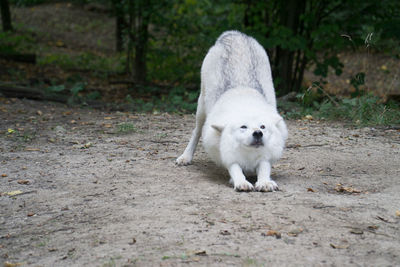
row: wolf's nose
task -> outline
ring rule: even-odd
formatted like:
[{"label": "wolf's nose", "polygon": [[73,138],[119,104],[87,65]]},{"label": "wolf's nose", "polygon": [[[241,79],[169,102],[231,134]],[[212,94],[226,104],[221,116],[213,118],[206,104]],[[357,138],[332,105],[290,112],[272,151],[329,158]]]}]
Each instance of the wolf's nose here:
[{"label": "wolf's nose", "polygon": [[259,130],[253,132],[253,137],[257,139],[260,139],[263,135],[263,133]]}]

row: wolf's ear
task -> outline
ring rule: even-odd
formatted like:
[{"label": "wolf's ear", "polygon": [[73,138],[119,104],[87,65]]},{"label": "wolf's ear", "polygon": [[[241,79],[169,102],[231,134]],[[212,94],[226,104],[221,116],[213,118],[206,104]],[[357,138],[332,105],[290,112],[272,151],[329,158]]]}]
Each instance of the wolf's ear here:
[{"label": "wolf's ear", "polygon": [[280,116],[278,116],[275,121],[274,123],[277,128],[280,132],[283,138],[286,140],[288,136],[287,128],[285,123],[282,117]]},{"label": "wolf's ear", "polygon": [[222,132],[224,128],[224,126],[216,125],[211,125],[211,127],[215,129],[217,132],[222,133]]}]

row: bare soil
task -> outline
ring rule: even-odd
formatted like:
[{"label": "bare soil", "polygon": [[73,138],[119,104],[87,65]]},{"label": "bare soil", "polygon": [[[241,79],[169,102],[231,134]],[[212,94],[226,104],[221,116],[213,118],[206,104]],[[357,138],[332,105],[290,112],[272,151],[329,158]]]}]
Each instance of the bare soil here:
[{"label": "bare soil", "polygon": [[93,266],[353,266],[394,266],[400,263],[400,163],[400,132],[394,129],[354,128],[342,124],[313,121],[288,121],[290,135],[284,157],[274,166],[273,176],[282,190],[274,193],[238,193],[231,188],[227,172],[214,166],[200,146],[195,156],[193,166],[176,167],[173,160],[184,150],[194,124],[194,115],[112,113],[84,108],[72,108],[59,104],[13,99],[0,99],[0,262],[7,266]]}]

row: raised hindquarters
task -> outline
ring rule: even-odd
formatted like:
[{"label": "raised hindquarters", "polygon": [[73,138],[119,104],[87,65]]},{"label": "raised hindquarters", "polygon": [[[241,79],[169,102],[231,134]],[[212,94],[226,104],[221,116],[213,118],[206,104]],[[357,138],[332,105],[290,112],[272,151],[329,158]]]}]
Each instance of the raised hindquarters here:
[{"label": "raised hindquarters", "polygon": [[218,39],[214,46],[210,49],[203,62],[201,73],[201,78],[204,90],[204,94],[207,112],[209,112],[214,104],[223,93],[233,88],[242,87],[250,87],[260,92],[271,106],[276,107],[276,102],[270,66],[268,57],[265,51],[262,47],[255,39],[237,31],[229,31],[223,33]]}]

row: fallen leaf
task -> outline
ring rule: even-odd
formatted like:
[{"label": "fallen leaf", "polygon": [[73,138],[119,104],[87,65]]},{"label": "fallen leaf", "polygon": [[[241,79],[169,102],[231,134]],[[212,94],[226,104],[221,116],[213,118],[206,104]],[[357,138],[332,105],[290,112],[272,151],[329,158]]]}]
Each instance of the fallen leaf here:
[{"label": "fallen leaf", "polygon": [[30,184],[30,181],[28,180],[18,180],[17,183],[20,184],[26,184],[24,185]]},{"label": "fallen leaf", "polygon": [[20,266],[23,264],[21,263],[12,263],[7,261],[5,262],[4,262],[3,266],[6,267],[13,267]]},{"label": "fallen leaf", "polygon": [[38,110],[36,113],[37,115],[42,116],[43,112],[42,114],[42,111]]},{"label": "fallen leaf", "polygon": [[35,215],[35,213],[31,212],[30,212],[26,215],[29,217],[31,217]]},{"label": "fallen leaf", "polygon": [[76,120],[71,120],[70,123],[72,124],[76,124],[77,123]]},{"label": "fallen leaf", "polygon": [[376,218],[380,220],[385,222],[389,222],[389,220],[380,216],[376,216]]},{"label": "fallen leaf", "polygon": [[398,217],[400,217],[400,210],[396,210],[395,215]]},{"label": "fallen leaf", "polygon": [[7,192],[4,194],[10,196],[14,196],[24,193],[20,190],[16,190],[14,191]]},{"label": "fallen leaf", "polygon": [[16,131],[10,128],[7,129],[9,130],[7,130],[9,134],[11,134],[15,132]]},{"label": "fallen leaf", "polygon": [[376,225],[371,225],[366,228],[370,231],[374,231],[378,229],[380,227]]},{"label": "fallen leaf", "polygon": [[307,120],[313,120],[313,116],[311,115],[306,115],[304,118]]},{"label": "fallen leaf", "polygon": [[355,193],[361,193],[361,190],[356,189],[350,186],[346,187],[340,184],[337,184],[336,188],[334,189],[338,192]]},{"label": "fallen leaf", "polygon": [[316,192],[311,188],[307,188],[307,192]]},{"label": "fallen leaf", "polygon": [[263,236],[274,236],[278,239],[282,238],[281,237],[281,233],[277,231],[271,230],[270,230],[266,233],[262,233]]},{"label": "fallen leaf", "polygon": [[93,143],[89,142],[85,144],[81,147],[83,149],[92,147],[93,145]]},{"label": "fallen leaf", "polygon": [[104,117],[104,120],[112,120],[114,118],[112,117]]},{"label": "fallen leaf", "polygon": [[198,250],[200,251],[195,251],[194,254],[197,255],[202,256],[206,256],[207,254],[205,250]]},{"label": "fallen leaf", "polygon": [[353,228],[355,229],[351,229],[350,232],[350,233],[354,234],[359,235],[363,234],[364,232],[362,229],[358,228]]},{"label": "fallen leaf", "polygon": [[350,246],[348,245],[350,244],[346,243],[338,245],[330,243],[330,246],[335,249],[346,249]]},{"label": "fallen leaf", "polygon": [[103,124],[103,127],[107,128],[111,128],[114,126],[111,124]]},{"label": "fallen leaf", "polygon": [[65,45],[61,40],[57,40],[55,44],[57,47],[65,47]]},{"label": "fallen leaf", "polygon": [[222,235],[231,235],[231,233],[227,230],[221,230],[220,233]]},{"label": "fallen leaf", "polygon": [[294,229],[289,232],[288,233],[289,236],[297,237],[299,234],[303,232],[303,229],[301,228],[296,228],[298,229]]},{"label": "fallen leaf", "polygon": [[2,174],[1,177],[7,177],[7,174]]},{"label": "fallen leaf", "polygon": [[40,151],[40,149],[38,148],[25,148],[25,151]]}]

